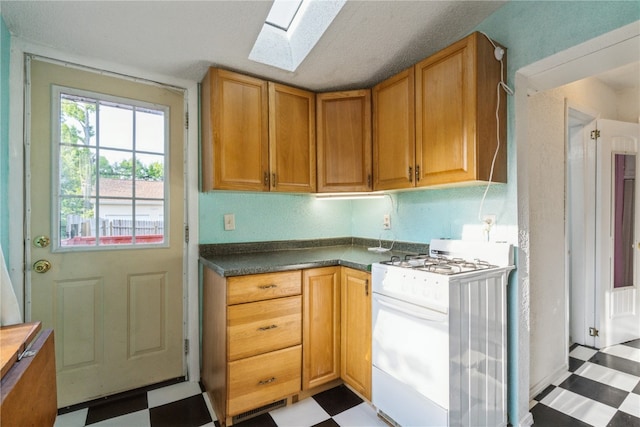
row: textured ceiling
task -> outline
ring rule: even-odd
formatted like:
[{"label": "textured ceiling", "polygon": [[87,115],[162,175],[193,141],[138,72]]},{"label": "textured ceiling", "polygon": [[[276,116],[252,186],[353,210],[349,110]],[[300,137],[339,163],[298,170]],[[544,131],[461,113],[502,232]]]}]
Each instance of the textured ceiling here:
[{"label": "textured ceiling", "polygon": [[201,79],[210,64],[317,91],[323,91],[369,87],[465,36],[478,24],[506,2],[500,1],[365,1],[349,0],[319,42],[295,72],[287,72],[247,59],[271,6],[270,1],[0,1],[0,10],[11,33],[26,41],[75,55],[123,65],[152,73],[196,81]]}]

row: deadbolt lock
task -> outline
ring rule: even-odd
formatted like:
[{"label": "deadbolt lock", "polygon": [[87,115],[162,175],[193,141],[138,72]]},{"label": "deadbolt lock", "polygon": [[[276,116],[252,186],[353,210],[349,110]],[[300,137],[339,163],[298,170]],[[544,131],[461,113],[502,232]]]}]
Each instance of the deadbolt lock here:
[{"label": "deadbolt lock", "polygon": [[46,236],[42,235],[34,238],[33,243],[35,247],[41,248],[45,248],[49,246],[50,242],[50,238]]},{"label": "deadbolt lock", "polygon": [[51,266],[51,262],[47,260],[42,259],[37,261],[33,264],[34,271],[38,273],[44,273],[50,270]]}]

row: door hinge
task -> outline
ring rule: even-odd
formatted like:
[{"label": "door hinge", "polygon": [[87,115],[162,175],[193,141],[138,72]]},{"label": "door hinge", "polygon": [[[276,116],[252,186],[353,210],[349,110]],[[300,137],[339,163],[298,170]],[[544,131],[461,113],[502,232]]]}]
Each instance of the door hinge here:
[{"label": "door hinge", "polygon": [[189,339],[185,339],[184,342],[184,353],[187,354],[189,353]]},{"label": "door hinge", "polygon": [[600,138],[600,130],[596,129],[596,130],[591,131],[590,136],[591,140],[597,140],[595,139]]},{"label": "door hinge", "polygon": [[594,327],[589,327],[589,336],[596,337],[600,336],[599,335],[599,330]]},{"label": "door hinge", "polygon": [[185,129],[189,129],[189,113],[187,112],[185,112]]},{"label": "door hinge", "polygon": [[189,227],[187,224],[185,227],[185,243],[189,243]]}]

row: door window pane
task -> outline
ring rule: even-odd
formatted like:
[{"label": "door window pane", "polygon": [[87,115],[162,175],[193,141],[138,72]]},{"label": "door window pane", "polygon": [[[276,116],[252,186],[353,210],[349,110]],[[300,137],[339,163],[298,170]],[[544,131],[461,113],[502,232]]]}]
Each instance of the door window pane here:
[{"label": "door window pane", "polygon": [[[133,107],[126,105],[108,105],[100,104],[100,128],[99,139],[101,147],[117,148],[131,151],[133,148],[134,135],[133,131],[134,125],[134,120]],[[117,126],[112,126],[113,123],[117,123]]]},{"label": "door window pane", "polygon": [[614,196],[614,288],[620,288],[634,285],[633,278],[634,247],[635,187],[636,169],[636,154],[614,154],[613,188]]},{"label": "door window pane", "polygon": [[137,245],[164,245],[168,240],[164,223],[166,204],[165,180],[167,173],[166,142],[168,112],[167,108],[59,87],[55,87],[56,110],[59,114],[54,151],[58,157],[57,169],[54,173],[54,181],[58,188],[54,214],[57,224],[56,248],[62,250],[91,249]]},{"label": "door window pane", "polygon": [[163,142],[165,138],[165,111],[138,109],[136,112],[136,150],[153,153],[164,154],[164,146]]},{"label": "door window pane", "polygon": [[60,157],[59,162],[59,186],[60,194],[64,196],[87,196],[91,194],[93,190],[93,182],[96,175],[96,150],[83,145],[61,145],[59,152]]}]

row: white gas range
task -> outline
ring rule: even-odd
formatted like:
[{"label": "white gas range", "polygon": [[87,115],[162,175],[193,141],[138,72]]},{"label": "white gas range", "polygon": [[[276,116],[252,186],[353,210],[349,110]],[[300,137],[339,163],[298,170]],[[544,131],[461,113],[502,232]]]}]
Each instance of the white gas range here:
[{"label": "white gas range", "polygon": [[380,415],[392,424],[405,427],[459,425],[507,426],[506,377],[506,286],[509,272],[513,269],[513,248],[506,243],[470,242],[455,240],[431,240],[429,254],[400,259],[396,258],[372,265],[372,326],[372,402]]}]

